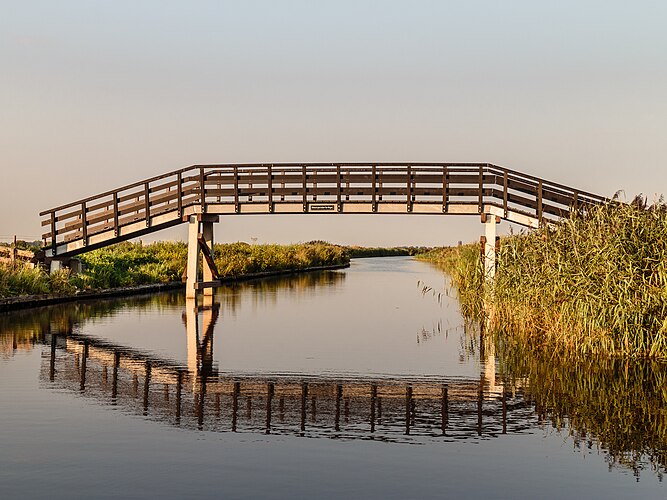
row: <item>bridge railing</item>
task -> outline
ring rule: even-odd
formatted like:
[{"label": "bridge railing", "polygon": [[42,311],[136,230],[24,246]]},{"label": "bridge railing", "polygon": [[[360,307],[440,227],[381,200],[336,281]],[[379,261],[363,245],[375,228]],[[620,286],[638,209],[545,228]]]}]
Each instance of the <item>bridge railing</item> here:
[{"label": "bridge railing", "polygon": [[179,223],[187,207],[200,206],[203,213],[210,208],[226,206],[229,210],[220,210],[216,213],[244,213],[243,207],[264,205],[264,209],[253,211],[271,213],[279,205],[302,205],[295,210],[306,212],[330,211],[345,212],[345,206],[367,206],[370,212],[384,211],[377,207],[388,205],[402,205],[407,213],[424,212],[424,207],[429,207],[429,213],[461,213],[456,207],[467,206],[467,213],[482,213],[485,205],[496,206],[507,212],[520,213],[541,221],[568,217],[571,209],[579,210],[607,201],[606,198],[501,167],[486,163],[314,163],[305,164],[283,163],[277,164],[197,165],[152,178],[42,212],[42,224],[47,230],[42,236],[45,244],[54,250],[61,244],[82,240],[84,247],[93,235],[110,232],[109,240],[120,237],[121,228],[143,222],[142,234],[148,231],[162,214],[175,214],[172,223]]}]

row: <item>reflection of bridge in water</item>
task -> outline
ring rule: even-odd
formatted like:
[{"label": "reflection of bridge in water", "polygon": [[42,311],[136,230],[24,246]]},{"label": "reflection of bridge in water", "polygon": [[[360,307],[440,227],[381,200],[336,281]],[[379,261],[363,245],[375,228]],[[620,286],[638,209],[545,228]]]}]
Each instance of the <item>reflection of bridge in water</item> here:
[{"label": "reflection of bridge in water", "polygon": [[141,414],[151,419],[187,428],[224,432],[250,432],[350,439],[373,439],[395,442],[420,442],[416,438],[451,439],[489,437],[526,430],[535,425],[533,407],[518,393],[511,393],[494,380],[495,373],[484,370],[478,379],[442,377],[415,378],[397,377],[383,378],[263,374],[257,375],[220,372],[213,358],[213,332],[219,309],[218,303],[196,308],[194,301],[188,301],[183,318],[187,330],[188,366],[134,349],[128,349],[94,337],[69,332],[47,334],[43,338],[51,347],[49,362],[43,365],[40,379],[52,386],[74,391],[101,403],[116,406],[131,414]]}]

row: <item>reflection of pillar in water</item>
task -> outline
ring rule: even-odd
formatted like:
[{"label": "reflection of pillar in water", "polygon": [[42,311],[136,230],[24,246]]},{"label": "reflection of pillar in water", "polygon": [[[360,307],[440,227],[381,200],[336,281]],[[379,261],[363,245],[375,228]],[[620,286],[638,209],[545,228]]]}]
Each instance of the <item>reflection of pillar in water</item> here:
[{"label": "reflection of pillar in water", "polygon": [[[489,385],[489,390],[492,391],[496,388],[496,376],[495,353],[495,345],[490,335],[481,336],[480,342],[484,344],[483,358],[479,361],[483,363],[484,369],[484,378]],[[489,319],[486,318],[482,321],[486,324],[484,329],[488,331],[488,325]]]},{"label": "reflection of pillar in water", "polygon": [[102,369],[102,380],[103,388],[105,388],[106,389],[108,381],[108,369],[106,365],[107,364],[105,364]]},{"label": "reflection of pillar in water", "polygon": [[315,423],[316,421],[316,411],[317,413],[316,406],[316,398],[314,395],[311,400],[311,422]]},{"label": "reflection of pillar in water", "polygon": [[371,391],[370,400],[371,404],[370,413],[370,432],[373,433],[375,432],[375,412],[376,408],[377,390],[377,385],[373,384],[371,387]]},{"label": "reflection of pillar in water", "polygon": [[234,386],[232,400],[232,431],[236,433],[237,427],[238,400],[240,393],[240,382],[234,382]]},{"label": "reflection of pillar in water", "polygon": [[81,365],[80,382],[80,390],[83,391],[85,390],[86,377],[87,361],[89,349],[88,342],[84,341],[82,357]]},{"label": "reflection of pillar in water", "polygon": [[112,375],[112,404],[115,405],[117,399],[118,377],[118,370],[120,363],[120,352],[116,351],[114,353],[114,359]]},{"label": "reflection of pillar in water", "polygon": [[306,406],[308,394],[308,384],[304,382],[302,383],[301,402],[301,418],[300,427],[301,431],[305,431],[306,413]]},{"label": "reflection of pillar in water", "polygon": [[183,379],[183,372],[179,370],[177,375],[176,392],[176,423],[180,425],[181,411],[182,387]]},{"label": "reflection of pillar in water", "polygon": [[412,409],[412,394],[413,390],[411,386],[407,384],[406,389],[406,393],[405,416],[405,434],[408,435],[410,434],[410,429]]},{"label": "reflection of pillar in water", "polygon": [[378,424],[382,424],[382,397],[378,395],[377,400],[377,418]]},{"label": "reflection of pillar in water", "polygon": [[144,388],[143,401],[143,415],[147,416],[148,412],[149,400],[150,380],[151,376],[151,365],[148,360],[145,364]]},{"label": "reflection of pillar in water", "polygon": [[251,395],[248,395],[246,399],[246,418],[251,421],[252,415],[252,399]]},{"label": "reflection of pillar in water", "polygon": [[198,402],[197,409],[198,422],[198,426],[199,430],[203,430],[204,414],[205,404],[205,400],[207,385],[207,379],[205,375],[200,376],[200,386]]},{"label": "reflection of pillar in water", "polygon": [[185,316],[186,324],[187,346],[187,361],[188,371],[192,374],[193,382],[195,381],[198,370],[198,356],[199,348],[198,325],[198,316],[197,312],[196,299],[192,298],[188,298],[186,301],[186,311]]},{"label": "reflection of pillar in water", "polygon": [[336,397],[335,420],[335,431],[340,431],[340,408],[343,390],[342,385],[338,384],[336,387]]},{"label": "reflection of pillar in water", "polygon": [[502,398],[502,434],[506,434],[507,432],[507,393],[505,389],[505,387],[503,387]]},{"label": "reflection of pillar in water", "polygon": [[441,407],[441,425],[442,435],[445,435],[448,422],[448,388],[447,384],[442,386]]},{"label": "reflection of pillar in water", "polygon": [[50,359],[49,376],[49,380],[53,383],[55,376],[55,367],[56,349],[57,335],[53,334],[51,336],[51,346]]},{"label": "reflection of pillar in water", "polygon": [[266,412],[266,431],[265,429],[266,434],[269,434],[271,429],[272,405],[272,403],[274,392],[274,383],[270,381],[267,385],[267,389]]},{"label": "reflection of pillar in water", "polygon": [[[200,370],[202,376],[208,376],[212,375],[213,367],[213,337],[214,325],[217,318],[218,310],[214,308],[212,301],[214,297],[205,295],[203,299],[204,305],[202,315],[202,336],[200,350]],[[209,288],[204,290],[213,290]]]},{"label": "reflection of pillar in water", "polygon": [[279,402],[279,413],[280,421],[283,423],[285,414],[284,415],[285,405],[285,399],[284,397],[280,397]]},{"label": "reflection of pillar in water", "polygon": [[483,377],[480,377],[480,381],[478,393],[477,410],[478,421],[477,424],[477,431],[478,435],[482,435],[482,416],[483,394]]}]

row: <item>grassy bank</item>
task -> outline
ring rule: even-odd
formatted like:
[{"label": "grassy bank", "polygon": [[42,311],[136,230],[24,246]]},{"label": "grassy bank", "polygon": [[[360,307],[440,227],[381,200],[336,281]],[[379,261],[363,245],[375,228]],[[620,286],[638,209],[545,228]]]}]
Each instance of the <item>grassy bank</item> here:
[{"label": "grassy bank", "polygon": [[[504,343],[564,354],[574,354],[647,358],[667,358],[667,210],[663,204],[647,208],[634,205],[609,205],[593,209],[585,216],[571,218],[554,226],[503,239],[495,283],[492,288],[493,302],[487,311],[490,330],[500,335]],[[481,273],[478,244],[433,253],[425,257],[443,264],[459,291],[463,312],[470,317],[479,319],[482,313],[480,292]]]},{"label": "grassy bank", "polygon": [[[22,266],[0,266],[0,297],[56,293],[69,294],[79,290],[101,289],[177,281],[181,280],[187,257],[187,245],[181,242],[160,242],[148,245],[137,243],[123,243],[81,255],[85,270],[80,274],[72,275],[66,270],[49,275],[40,269],[32,269]],[[232,278],[260,272],[299,270],[312,267],[347,264],[350,260],[343,247],[320,242],[292,245],[253,245],[238,243],[215,246],[215,261],[222,278]]]}]

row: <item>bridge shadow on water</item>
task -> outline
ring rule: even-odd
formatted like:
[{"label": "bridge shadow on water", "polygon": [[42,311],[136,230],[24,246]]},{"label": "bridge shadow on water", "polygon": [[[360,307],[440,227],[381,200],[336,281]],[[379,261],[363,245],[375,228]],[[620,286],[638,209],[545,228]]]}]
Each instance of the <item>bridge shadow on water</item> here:
[{"label": "bridge shadow on water", "polygon": [[[19,349],[41,348],[43,353],[39,377],[42,388],[69,392],[94,403],[171,426],[201,431],[283,435],[346,440],[376,440],[390,443],[423,444],[463,440],[478,441],[519,434],[557,431],[571,436],[574,449],[600,449],[611,467],[630,469],[637,476],[646,468],[655,470],[661,480],[667,461],[667,369],[664,364],[634,361],[590,361],[556,360],[525,353],[496,353],[497,365],[483,367],[479,377],[352,376],[344,374],[309,375],[289,373],[238,373],[222,370],[214,360],[213,338],[221,310],[234,310],[238,295],[232,287],[224,297],[198,304],[185,300],[180,292],[122,299],[110,299],[62,305],[0,316],[0,356],[7,357]],[[182,310],[182,329],[188,345],[186,363],[86,334],[85,325],[128,309]],[[294,294],[307,293],[312,287],[327,286],[344,279],[344,273],[319,273],[288,278],[236,285],[255,294],[257,300],[271,300],[271,289],[287,287]]]}]

